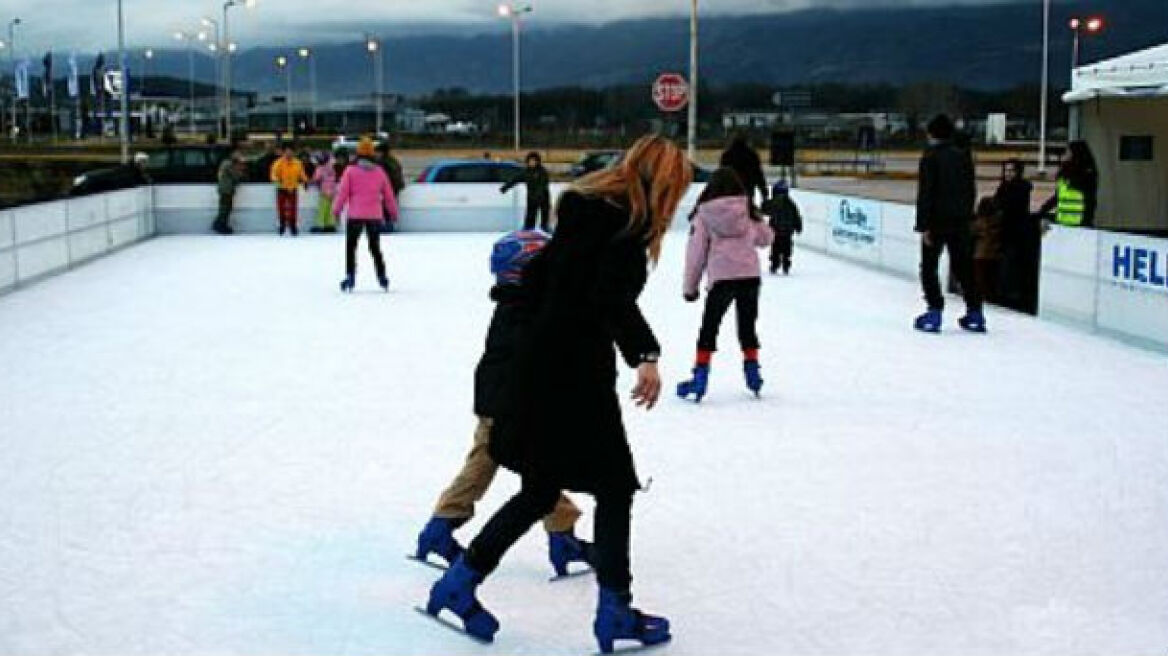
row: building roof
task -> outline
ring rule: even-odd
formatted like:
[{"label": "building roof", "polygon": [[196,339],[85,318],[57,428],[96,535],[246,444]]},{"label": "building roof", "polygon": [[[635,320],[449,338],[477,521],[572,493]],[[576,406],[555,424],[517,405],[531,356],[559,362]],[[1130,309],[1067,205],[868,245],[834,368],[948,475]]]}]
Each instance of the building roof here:
[{"label": "building roof", "polygon": [[1065,103],[1074,103],[1100,97],[1159,97],[1168,96],[1168,43],[1076,68],[1072,80],[1072,89],[1062,97]]}]

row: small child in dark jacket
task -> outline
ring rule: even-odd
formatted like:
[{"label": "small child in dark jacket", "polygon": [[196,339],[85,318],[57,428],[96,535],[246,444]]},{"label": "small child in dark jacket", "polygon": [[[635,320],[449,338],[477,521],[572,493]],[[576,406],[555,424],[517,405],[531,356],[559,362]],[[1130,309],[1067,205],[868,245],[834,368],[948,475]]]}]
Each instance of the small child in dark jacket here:
[{"label": "small child in dark jacket", "polygon": [[[504,398],[517,342],[530,318],[530,312],[521,283],[524,269],[549,240],[547,233],[523,230],[510,233],[495,243],[491,259],[491,272],[496,275],[496,283],[489,294],[496,305],[487,335],[485,349],[475,372],[474,408],[478,421],[471,448],[462,469],[438,500],[432,516],[419,536],[415,559],[429,563],[427,556],[433,552],[451,565],[465,549],[454,539],[453,532],[473,517],[475,505],[488,490],[499,467],[489,454],[491,430]],[[568,575],[567,565],[572,562],[593,563],[593,545],[574,536],[574,527],[582,512],[562,493],[553,511],[543,519],[549,538],[549,559],[557,575]]]},{"label": "small child in dark jacket", "polygon": [[763,204],[762,209],[769,219],[769,223],[775,234],[775,238],[770,255],[770,274],[776,274],[781,267],[784,275],[788,275],[791,267],[793,250],[793,235],[802,233],[803,225],[801,214],[797,206],[790,197],[787,183],[781,180],[773,184],[771,198]]}]

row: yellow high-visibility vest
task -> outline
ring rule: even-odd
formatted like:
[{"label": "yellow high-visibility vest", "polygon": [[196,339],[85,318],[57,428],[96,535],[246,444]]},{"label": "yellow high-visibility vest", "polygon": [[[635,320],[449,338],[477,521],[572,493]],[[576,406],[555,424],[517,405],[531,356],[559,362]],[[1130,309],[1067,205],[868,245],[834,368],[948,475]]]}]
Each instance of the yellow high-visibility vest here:
[{"label": "yellow high-visibility vest", "polygon": [[1083,224],[1086,209],[1085,194],[1081,191],[1072,187],[1067,179],[1059,178],[1057,192],[1057,207],[1056,220],[1058,224],[1068,226],[1077,227]]}]

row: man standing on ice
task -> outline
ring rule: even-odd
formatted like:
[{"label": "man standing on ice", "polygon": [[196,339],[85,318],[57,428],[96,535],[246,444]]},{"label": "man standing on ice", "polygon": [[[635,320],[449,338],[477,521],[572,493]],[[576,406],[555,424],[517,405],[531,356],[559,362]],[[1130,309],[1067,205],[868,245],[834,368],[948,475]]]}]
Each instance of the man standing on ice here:
[{"label": "man standing on ice", "polygon": [[920,160],[915,231],[921,234],[922,251],[920,267],[920,277],[928,310],[915,320],[915,328],[921,332],[938,333],[941,329],[944,298],[938,273],[939,261],[943,248],[948,250],[953,270],[957,276],[964,295],[967,311],[965,316],[959,319],[959,325],[967,331],[984,333],[986,329],[982,299],[972,276],[971,227],[976,196],[975,174],[971,153],[954,143],[955,127],[948,115],[940,114],[928,124],[929,145]]}]

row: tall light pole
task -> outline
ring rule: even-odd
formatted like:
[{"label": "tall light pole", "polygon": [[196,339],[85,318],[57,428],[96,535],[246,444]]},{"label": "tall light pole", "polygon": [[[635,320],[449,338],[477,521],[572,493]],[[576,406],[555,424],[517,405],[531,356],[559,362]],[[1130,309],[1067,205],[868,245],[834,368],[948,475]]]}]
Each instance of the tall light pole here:
[{"label": "tall light pole", "polygon": [[305,47],[298,48],[298,54],[300,58],[307,61],[309,65],[310,89],[311,117],[311,125],[314,132],[317,128],[317,97],[316,74],[316,66],[314,54],[309,48]]},{"label": "tall light pole", "polygon": [[699,79],[698,56],[698,0],[691,0],[690,35],[690,73],[689,77],[690,93],[688,112],[687,151],[689,159],[696,162],[696,152],[698,109],[698,89]]},{"label": "tall light pole", "polygon": [[218,117],[216,123],[215,134],[219,135],[222,121],[222,107],[220,103],[223,83],[223,58],[225,54],[225,48],[222,38],[220,22],[210,17],[203,17],[201,21],[202,25],[213,29],[214,41],[207,46],[214,55],[216,72],[215,79],[215,93]]},{"label": "tall light pole", "polygon": [[16,34],[16,27],[22,24],[22,19],[18,18],[13,18],[8,23],[8,47],[9,61],[13,77],[13,91],[11,101],[11,128],[10,132],[12,142],[15,143],[17,139],[17,133],[16,128],[18,120],[17,112],[18,98],[16,91],[16,53],[17,49]]},{"label": "tall light pole", "polygon": [[[4,118],[7,114],[7,110],[2,106],[0,106],[0,128],[4,127],[3,126]],[[6,41],[0,39],[0,51],[6,50],[8,45]],[[7,100],[7,98],[4,99]]]},{"label": "tall light pole", "polygon": [[189,103],[188,115],[189,132],[192,136],[196,133],[195,120],[195,77],[194,54],[193,43],[195,39],[194,35],[188,33],[183,31],[177,31],[174,35],[177,40],[186,42],[188,54],[188,81]]},{"label": "tall light pole", "polygon": [[146,49],[143,53],[143,68],[141,89],[140,93],[144,96],[147,95],[146,91],[148,76],[148,69],[150,61],[154,58],[154,51],[151,49]]},{"label": "tall light pole", "polygon": [[375,128],[375,135],[379,137],[383,130],[383,104],[382,100],[383,70],[382,43],[376,38],[371,36],[366,36],[366,47],[371,57],[373,67],[375,94],[376,117]]},{"label": "tall light pole", "polygon": [[521,92],[521,46],[520,42],[521,22],[522,15],[533,11],[532,5],[505,4],[498,7],[498,14],[502,17],[511,19],[512,28],[512,60],[513,90],[514,150],[518,155],[521,150],[521,108],[520,104]]},{"label": "tall light pole", "polygon": [[1072,17],[1069,22],[1069,26],[1073,33],[1073,37],[1071,67],[1072,83],[1073,83],[1074,71],[1079,67],[1080,53],[1080,36],[1084,31],[1089,35],[1095,35],[1102,31],[1104,24],[1102,17],[1090,17],[1086,19],[1082,19],[1078,17]]},{"label": "tall light pole", "polygon": [[235,50],[230,42],[229,25],[229,9],[235,6],[242,5],[246,8],[254,8],[257,0],[226,0],[223,5],[223,18],[222,22],[223,32],[223,40],[228,43],[224,56],[225,104],[224,103],[225,125],[228,140],[232,140],[232,60]]},{"label": "tall light pole", "polygon": [[1043,16],[1042,61],[1041,84],[1039,154],[1038,171],[1041,175],[1046,173],[1047,128],[1048,114],[1049,59],[1050,22],[1051,6],[1051,0],[1043,0]]},{"label": "tall light pole", "polygon": [[129,158],[130,130],[129,107],[130,81],[125,46],[125,26],[123,6],[123,0],[118,0],[117,4],[118,22],[118,43],[119,67],[121,82],[120,113],[119,128],[121,147],[121,158],[122,164],[129,164]]},{"label": "tall light pole", "polygon": [[287,127],[289,140],[293,140],[295,135],[292,102],[293,98],[292,83],[292,72],[289,60],[286,56],[281,55],[276,58],[276,67],[285,73],[287,82],[287,93],[285,101],[287,116]]}]

